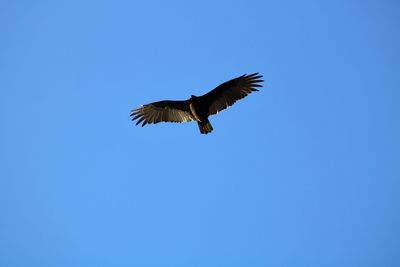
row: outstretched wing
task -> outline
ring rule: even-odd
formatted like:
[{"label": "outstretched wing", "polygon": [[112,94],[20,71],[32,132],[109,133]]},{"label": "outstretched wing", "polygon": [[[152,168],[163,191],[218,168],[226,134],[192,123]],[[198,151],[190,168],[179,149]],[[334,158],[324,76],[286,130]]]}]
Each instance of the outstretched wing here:
[{"label": "outstretched wing", "polygon": [[189,105],[187,101],[176,101],[166,100],[143,105],[139,108],[132,110],[132,121],[138,119],[136,125],[142,122],[142,127],[148,124],[155,124],[161,122],[188,122],[193,120],[189,110],[190,110]]},{"label": "outstretched wing", "polygon": [[257,73],[255,73],[248,75],[243,75],[241,76],[226,82],[220,85],[208,93],[200,97],[204,105],[208,106],[208,115],[216,114],[221,111],[232,105],[237,101],[245,97],[252,92],[257,91],[256,87],[263,87],[260,83],[264,81],[261,80],[262,76]]}]

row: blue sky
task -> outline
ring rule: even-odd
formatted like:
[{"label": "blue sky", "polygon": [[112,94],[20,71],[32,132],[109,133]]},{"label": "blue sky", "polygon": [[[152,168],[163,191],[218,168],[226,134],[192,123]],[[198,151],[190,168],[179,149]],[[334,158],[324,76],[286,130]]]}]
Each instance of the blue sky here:
[{"label": "blue sky", "polygon": [[[400,266],[400,139],[399,109],[400,91],[400,4],[396,1],[44,1],[3,1],[0,5],[0,177],[0,266],[390,266]],[[200,95],[229,79],[254,71],[264,75],[264,88],[210,119],[215,131],[208,136],[200,135],[196,123],[151,125],[141,128],[135,127],[129,118],[130,110],[146,103],[166,99],[187,99],[191,94]]]}]

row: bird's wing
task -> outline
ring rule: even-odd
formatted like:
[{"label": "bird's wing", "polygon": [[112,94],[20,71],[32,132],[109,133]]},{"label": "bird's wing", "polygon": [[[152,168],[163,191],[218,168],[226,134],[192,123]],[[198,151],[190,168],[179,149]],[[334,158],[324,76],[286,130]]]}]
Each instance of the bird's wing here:
[{"label": "bird's wing", "polygon": [[257,73],[255,73],[248,75],[243,75],[241,76],[226,82],[220,85],[208,93],[200,97],[204,104],[208,106],[208,114],[211,115],[216,114],[221,111],[232,105],[237,101],[245,97],[249,94],[254,91],[258,91],[257,87],[263,87],[260,83],[264,81],[261,80],[262,76]]},{"label": "bird's wing", "polygon": [[193,120],[189,110],[190,110],[189,106],[188,101],[177,101],[165,100],[144,105],[132,111],[132,121],[138,119],[136,125],[142,122],[142,126],[149,124],[163,122],[188,122]]}]

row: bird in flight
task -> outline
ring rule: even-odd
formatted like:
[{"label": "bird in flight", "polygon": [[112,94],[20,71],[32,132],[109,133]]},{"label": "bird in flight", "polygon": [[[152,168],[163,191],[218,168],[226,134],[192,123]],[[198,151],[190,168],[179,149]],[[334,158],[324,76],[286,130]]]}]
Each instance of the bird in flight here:
[{"label": "bird in flight", "polygon": [[208,119],[209,116],[214,115],[234,104],[238,100],[242,99],[252,92],[258,91],[257,87],[262,87],[261,82],[263,82],[262,77],[259,73],[254,73],[249,75],[243,75],[221,84],[211,91],[201,96],[196,96],[192,95],[188,100],[180,101],[165,100],[146,104],[132,111],[132,121],[138,120],[135,125],[142,123],[142,127],[148,124],[155,124],[161,122],[175,122],[179,123],[184,122],[197,121],[201,134],[208,134],[214,129]]}]

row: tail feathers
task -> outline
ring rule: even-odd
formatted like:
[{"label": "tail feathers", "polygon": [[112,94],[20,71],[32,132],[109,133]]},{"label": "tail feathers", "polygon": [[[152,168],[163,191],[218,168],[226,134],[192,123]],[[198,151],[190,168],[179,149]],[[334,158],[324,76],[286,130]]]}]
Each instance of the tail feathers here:
[{"label": "tail feathers", "polygon": [[198,122],[198,124],[201,134],[207,134],[213,131],[213,128],[210,122],[208,120],[204,122]]}]

